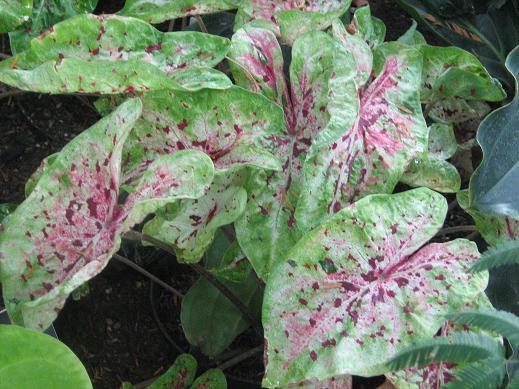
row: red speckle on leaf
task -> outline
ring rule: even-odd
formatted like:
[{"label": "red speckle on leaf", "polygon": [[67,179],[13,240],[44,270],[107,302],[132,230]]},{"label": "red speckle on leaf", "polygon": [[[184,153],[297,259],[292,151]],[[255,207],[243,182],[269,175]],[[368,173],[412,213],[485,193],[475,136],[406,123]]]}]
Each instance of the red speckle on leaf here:
[{"label": "red speckle on leaf", "polygon": [[145,50],[146,53],[151,53],[155,51],[160,50],[162,49],[162,45],[160,42],[159,44],[153,45],[148,46]]},{"label": "red speckle on leaf", "polygon": [[436,276],[435,275],[435,280],[437,280],[442,281],[446,279],[445,275],[441,274]]},{"label": "red speckle on leaf", "polygon": [[177,124],[177,128],[182,131],[183,130],[188,126],[188,122],[185,117],[181,122]]},{"label": "red speckle on leaf", "polygon": [[299,303],[306,306],[308,304],[307,300],[303,299],[304,298],[299,298]]},{"label": "red speckle on leaf", "polygon": [[315,351],[311,351],[310,354],[310,356],[311,360],[315,362],[317,359],[317,353]]},{"label": "red speckle on leaf", "polygon": [[336,298],[334,302],[334,307],[336,308],[340,307],[342,303],[342,299],[338,298]]}]

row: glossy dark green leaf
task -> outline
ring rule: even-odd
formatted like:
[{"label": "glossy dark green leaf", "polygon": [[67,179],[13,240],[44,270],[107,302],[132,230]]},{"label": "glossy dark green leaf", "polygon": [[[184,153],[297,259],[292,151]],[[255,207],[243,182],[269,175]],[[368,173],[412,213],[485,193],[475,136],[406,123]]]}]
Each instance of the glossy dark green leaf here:
[{"label": "glossy dark green leaf", "polygon": [[[483,150],[483,161],[472,176],[470,184],[470,201],[469,206],[485,213],[504,215],[519,218],[519,197],[517,193],[519,178],[519,93],[516,92],[514,100],[509,104],[489,114],[481,124],[478,130],[477,139]],[[506,66],[516,79],[516,90],[519,86],[519,47],[508,55]]]}]

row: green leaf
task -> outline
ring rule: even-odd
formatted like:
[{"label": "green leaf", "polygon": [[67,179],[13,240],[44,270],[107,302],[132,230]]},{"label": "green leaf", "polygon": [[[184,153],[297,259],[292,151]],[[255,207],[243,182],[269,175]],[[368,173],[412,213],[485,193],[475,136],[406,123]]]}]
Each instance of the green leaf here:
[{"label": "green leaf", "polygon": [[323,30],[330,26],[333,20],[340,17],[349,7],[351,0],[312,0],[304,2],[300,2],[277,0],[230,0],[229,2],[236,4],[238,7],[235,24],[235,31],[252,21],[262,22],[255,24],[265,26],[267,23],[272,25],[271,28],[283,43],[291,44],[300,36],[309,31]]},{"label": "green leaf", "polygon": [[126,0],[124,7],[118,14],[126,16],[136,17],[150,23],[156,24],[161,23],[167,20],[179,18],[194,15],[200,15],[218,12],[235,8],[233,5],[224,0],[134,0]]},{"label": "green leaf", "polygon": [[444,321],[443,315],[456,311],[479,296],[487,285],[487,275],[473,277],[465,271],[479,256],[475,244],[466,240],[457,240],[442,244],[435,243],[424,245],[442,226],[448,207],[443,196],[428,189],[422,188],[393,195],[370,195],[342,210],[329,220],[304,236],[288,253],[285,261],[272,271],[266,286],[263,307],[263,322],[267,344],[265,386],[274,387],[300,381],[312,377],[320,379],[340,374],[371,376],[385,372],[384,362],[389,357],[419,339],[432,337]]},{"label": "green leaf", "polygon": [[473,208],[469,208],[469,198],[470,194],[468,190],[464,190],[457,193],[457,200],[460,205],[474,220],[478,229],[482,236],[489,245],[495,245],[505,240],[514,239],[519,236],[519,220],[503,216],[487,215]]},{"label": "green leaf", "polygon": [[[201,278],[192,286],[182,300],[181,323],[185,335],[190,344],[199,348],[204,355],[211,357],[221,354],[232,342],[235,338],[251,325],[237,308],[223,294],[204,278]],[[262,293],[254,272],[250,271],[245,281],[237,283],[221,280],[225,286],[247,306],[250,306],[253,312],[259,312],[261,305]]]},{"label": "green leaf", "polygon": [[120,236],[157,209],[178,199],[201,197],[213,179],[214,169],[211,160],[204,154],[198,151],[184,151],[161,157],[151,164],[123,203],[119,205],[121,152],[126,137],[141,114],[142,105],[139,99],[130,99],[112,113],[78,136],[61,151],[56,159],[42,175],[30,195],[8,219],[0,236],[0,276],[5,304],[10,316],[15,323],[42,330],[47,328],[63,306],[69,294],[79,286],[102,271],[120,244]]},{"label": "green leaf", "polygon": [[459,312],[447,315],[447,318],[455,323],[462,325],[466,325],[490,332],[498,334],[508,339],[509,342],[515,347],[519,347],[519,317],[509,312],[492,310],[472,310]]},{"label": "green leaf", "polygon": [[371,15],[371,10],[369,6],[359,8],[355,11],[352,24],[355,28],[357,34],[368,43],[371,48],[375,48],[384,42],[386,33],[386,26],[381,20]]},{"label": "green leaf", "polygon": [[187,389],[193,382],[196,376],[197,366],[198,365],[196,360],[191,354],[182,354],[177,357],[172,366],[162,375],[150,385],[145,388],[148,389],[168,389],[172,388],[179,389]]},{"label": "green leaf", "polygon": [[429,142],[428,140],[429,155],[433,156],[442,160],[445,160],[450,158],[456,153],[458,146],[454,131],[453,126],[439,123],[433,123],[429,128]]},{"label": "green leaf", "polygon": [[205,194],[201,198],[194,200],[185,200],[181,202],[179,208],[172,214],[166,213],[157,215],[144,226],[143,233],[174,246],[178,261],[185,262],[198,262],[212,242],[216,231],[220,227],[234,222],[244,211],[247,199],[247,191],[242,187],[244,183],[243,173],[217,173],[213,182]]},{"label": "green leaf", "polygon": [[[421,111],[419,91],[422,58],[417,49],[402,47],[396,54],[388,56],[383,68],[374,80],[368,85],[358,85],[355,92],[349,98],[338,101],[338,106],[326,128],[320,133],[305,162],[304,171],[305,183],[296,209],[296,219],[302,229],[308,230],[349,204],[366,195],[373,193],[391,193],[403,174],[408,164],[418,155],[426,151],[428,129]],[[347,91],[338,89],[344,96]]]},{"label": "green leaf", "polygon": [[0,367],[0,386],[7,388],[16,388],[33,389],[42,388],[65,389],[76,388],[87,389],[92,387],[87,371],[78,358],[67,346],[50,336],[13,325],[0,325]]},{"label": "green leaf", "polygon": [[413,366],[423,366],[432,363],[438,363],[443,361],[447,361],[455,363],[467,363],[480,361],[489,358],[499,359],[503,361],[504,350],[501,344],[491,337],[487,335],[470,332],[456,332],[447,337],[441,337],[419,341],[395,355],[387,364],[388,368],[392,370],[397,370]]},{"label": "green leaf", "polygon": [[414,159],[409,165],[399,181],[412,187],[427,187],[443,193],[456,193],[460,190],[461,184],[461,178],[456,167],[448,162],[436,157],[428,156]]},{"label": "green leaf", "polygon": [[10,47],[13,54],[19,53],[29,48],[31,39],[41,34],[44,30],[61,21],[82,13],[92,13],[96,7],[98,0],[35,0],[32,12],[30,19],[15,31],[9,33],[10,43]]},{"label": "green leaf", "polygon": [[[353,77],[356,70],[353,58],[344,48],[340,48],[330,36],[322,32],[307,33],[295,41],[292,51],[292,61],[290,66],[291,88],[289,99],[283,72],[280,48],[271,32],[264,29],[248,27],[237,33],[233,41],[230,55],[239,71],[248,75],[247,86],[259,84],[257,89],[276,102],[283,105],[287,127],[269,139],[269,148],[282,162],[283,171],[277,172],[259,172],[251,177],[247,186],[249,198],[244,214],[236,223],[237,237],[241,247],[260,277],[266,279],[273,265],[282,260],[287,251],[300,237],[294,215],[297,200],[302,189],[302,170],[308,149],[321,130],[325,128],[330,116],[328,112],[339,112],[342,107],[334,103],[334,94],[350,99],[345,92],[354,91]],[[342,81],[350,82],[351,89],[343,88]],[[243,77],[236,77],[239,82],[247,79]]]},{"label": "green leaf", "polygon": [[[48,93],[92,93],[111,94],[137,92],[147,92],[151,90],[164,89],[184,90],[204,88],[204,80],[191,81],[192,77],[207,77],[208,86],[215,86],[215,71],[191,68],[211,68],[221,61],[227,52],[229,44],[227,39],[196,32],[178,32],[162,33],[140,19],[118,16],[78,15],[55,25],[47,32],[32,40],[30,50],[0,63],[0,81],[14,87],[25,90]],[[224,86],[219,76],[221,87],[230,86],[228,81]],[[191,78],[182,73],[188,71]]]},{"label": "green leaf", "polygon": [[516,194],[516,185],[519,178],[519,138],[517,134],[519,119],[519,96],[517,92],[519,79],[519,46],[507,58],[506,65],[516,80],[516,95],[511,103],[494,111],[485,118],[478,129],[477,139],[483,150],[483,161],[472,176],[470,183],[470,206],[484,213],[504,215],[519,218],[519,199]]},{"label": "green leaf", "polygon": [[[3,203],[5,204],[0,204],[0,224],[16,209],[17,205],[15,204]],[[1,232],[1,228],[0,226],[0,230]]]},{"label": "green leaf", "polygon": [[[251,270],[249,262],[243,253],[237,241],[235,241],[223,252],[223,256],[221,253],[213,253],[214,256],[218,256],[217,261],[210,261],[211,265],[208,270],[219,279],[221,279],[237,283],[243,283],[248,276]],[[208,256],[208,254],[211,250],[209,249],[205,255]]]},{"label": "green leaf", "polygon": [[480,120],[485,117],[487,113],[491,110],[490,106],[485,102],[476,100],[467,100],[457,97],[453,97],[451,98],[445,98],[439,101],[429,103],[427,107],[429,117],[436,122],[448,124],[462,123],[473,119]]},{"label": "green leaf", "polygon": [[352,380],[353,377],[350,375],[339,375],[341,376],[336,376],[320,381],[316,379],[308,380],[295,385],[291,385],[288,387],[283,387],[283,389],[291,388],[310,389],[352,389],[353,385]]},{"label": "green leaf", "polygon": [[519,11],[514,1],[509,1],[499,9],[494,8],[477,15],[465,15],[457,18],[452,12],[448,12],[448,18],[444,19],[433,12],[430,0],[398,0],[398,3],[418,21],[449,44],[475,53],[479,59],[494,77],[498,77],[512,86],[512,83],[504,65],[505,57],[519,42]]},{"label": "green leaf", "polygon": [[31,14],[33,6],[33,0],[0,0],[0,33],[12,31],[24,22],[28,20]]},{"label": "green leaf", "polygon": [[412,20],[412,24],[411,26],[403,35],[398,38],[398,42],[408,45],[415,46],[419,46],[427,43],[426,42],[426,41],[422,34],[418,31],[417,30],[417,24],[415,20]]},{"label": "green leaf", "polygon": [[146,94],[143,98],[143,117],[137,123],[125,147],[123,159],[123,184],[132,185],[152,161],[159,156],[185,149],[196,149],[204,152],[210,156],[218,171],[225,171],[246,165],[275,170],[281,169],[280,159],[270,153],[269,139],[283,132],[284,126],[282,110],[263,97],[238,87],[232,87],[225,91],[206,89],[194,93],[170,92],[165,91]]},{"label": "green leaf", "polygon": [[492,269],[500,266],[514,264],[519,264],[519,240],[514,239],[512,240],[503,240],[494,246],[490,246],[488,250],[484,252],[476,264],[471,267],[470,271],[475,272]]},{"label": "green leaf", "polygon": [[492,78],[474,55],[462,49],[455,47],[441,47],[424,45],[419,48],[422,51],[424,60],[423,71],[423,82],[421,96],[422,102],[428,103],[446,98],[459,97],[470,100],[501,101],[506,95],[500,84],[496,79]]},{"label": "green leaf", "polygon": [[29,178],[26,182],[25,187],[25,196],[27,199],[31,193],[39,180],[43,174],[56,159],[60,153],[54,153],[44,158],[36,170]]},{"label": "green leaf", "polygon": [[217,369],[210,369],[202,374],[202,375],[198,377],[189,389],[227,389],[227,382],[225,376],[221,370]]}]

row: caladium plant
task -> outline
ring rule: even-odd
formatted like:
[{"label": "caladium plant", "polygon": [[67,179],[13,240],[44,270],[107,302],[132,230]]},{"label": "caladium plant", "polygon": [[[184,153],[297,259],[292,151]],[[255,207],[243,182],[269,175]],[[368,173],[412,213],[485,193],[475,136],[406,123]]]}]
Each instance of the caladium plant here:
[{"label": "caladium plant", "polygon": [[[73,290],[99,273],[119,248],[122,236],[136,225],[132,235],[166,250],[204,275],[183,298],[181,320],[187,340],[207,356],[217,357],[252,323],[263,295],[262,318],[266,342],[266,387],[351,388],[353,375],[368,376],[387,373],[387,359],[415,341],[432,338],[443,324],[443,316],[482,298],[487,281],[486,273],[466,273],[479,255],[475,245],[466,240],[426,244],[443,224],[447,208],[443,195],[424,188],[391,195],[398,182],[449,192],[459,191],[461,177],[448,160],[458,148],[454,131],[463,122],[486,114],[488,103],[504,99],[503,89],[471,54],[458,49],[428,46],[415,25],[396,42],[384,42],[385,25],[362,6],[347,26],[340,20],[350,1],[286,1],[270,0],[180,1],[128,0],[118,15],[78,15],[57,24],[31,41],[27,49],[0,63],[0,81],[25,90],[52,93],[82,93],[105,95],[95,103],[103,118],[60,151],[47,157],[26,184],[26,200],[0,223],[0,278],[7,309],[15,323],[42,330],[52,322]],[[237,8],[233,39],[189,31],[161,32],[148,24],[226,10]],[[196,367],[191,357],[183,356],[156,385],[225,388],[225,377],[215,369],[194,381]],[[515,220],[496,217],[485,238],[516,234]],[[424,386],[436,371],[432,368],[398,380]],[[21,23],[26,12],[9,8],[0,19],[9,13],[9,24]],[[227,244],[220,246],[223,230]],[[264,295],[261,280],[267,282]]]}]

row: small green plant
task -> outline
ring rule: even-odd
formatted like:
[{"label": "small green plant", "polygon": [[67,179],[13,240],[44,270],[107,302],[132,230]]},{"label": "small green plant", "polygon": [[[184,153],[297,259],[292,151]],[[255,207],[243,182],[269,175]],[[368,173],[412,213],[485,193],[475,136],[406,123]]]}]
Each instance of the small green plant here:
[{"label": "small green plant", "polygon": [[[488,279],[487,271],[468,273],[480,256],[475,244],[465,239],[429,244],[443,225],[448,205],[441,192],[458,193],[462,182],[456,166],[447,161],[458,151],[454,129],[489,112],[488,102],[497,103],[506,97],[500,83],[490,76],[475,56],[459,48],[430,47],[414,26],[396,42],[384,42],[385,26],[364,7],[357,10],[348,26],[340,18],[348,9],[350,1],[318,1],[296,2],[250,0],[185,2],[129,1],[117,15],[77,15],[54,25],[35,39],[22,51],[0,63],[0,82],[24,90],[45,93],[95,94],[97,108],[103,118],[45,161],[27,182],[25,201],[3,218],[0,239],[0,277],[6,307],[14,323],[42,331],[52,323],[73,291],[101,272],[113,256],[135,267],[133,262],[117,254],[123,239],[152,245],[170,253],[203,275],[183,297],[181,321],[187,340],[209,358],[221,354],[250,324],[260,333],[259,313],[266,341],[264,387],[350,388],[353,376],[393,375],[386,361],[420,340],[428,347],[448,316],[466,308],[491,307],[484,293]],[[237,10],[232,39],[191,31],[160,32],[150,25],[174,18],[233,9]],[[213,369],[195,380],[196,362],[189,356],[180,356],[167,374],[151,386],[160,388],[184,377],[183,387],[226,388],[223,372]],[[468,344],[479,338],[488,348],[474,349],[474,358],[497,358],[502,346],[491,338],[465,334],[451,339]],[[7,2],[13,7],[0,10],[0,22],[8,29],[23,22],[28,9],[13,8],[16,2]],[[399,376],[400,381],[413,388],[428,382],[425,375]],[[477,173],[467,195],[470,211],[477,205]],[[399,181],[417,189],[392,194]],[[490,230],[483,214],[477,226]]]}]

